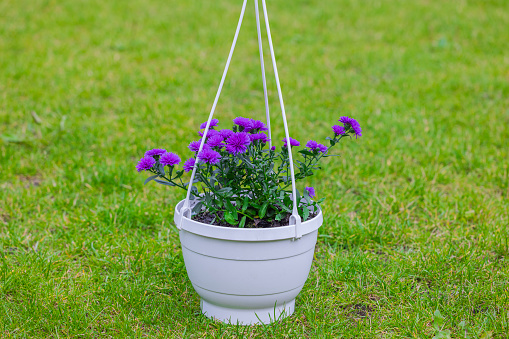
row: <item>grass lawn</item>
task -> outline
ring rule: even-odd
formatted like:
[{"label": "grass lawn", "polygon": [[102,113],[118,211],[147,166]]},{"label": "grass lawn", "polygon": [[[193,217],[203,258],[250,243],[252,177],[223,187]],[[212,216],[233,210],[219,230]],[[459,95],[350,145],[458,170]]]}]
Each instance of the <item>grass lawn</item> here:
[{"label": "grass lawn", "polygon": [[[506,0],[415,0],[324,0],[268,1],[272,32],[292,136],[301,141],[324,139],[341,114],[356,117],[363,127],[363,137],[335,148],[343,157],[327,159],[323,171],[304,184],[315,186],[318,198],[325,197],[324,216],[312,269],[292,317],[268,326],[242,327],[211,321],[200,314],[199,299],[188,280],[173,219],[173,207],[185,194],[152,183],[143,187],[144,175],[137,174],[133,167],[145,150],[160,146],[190,157],[186,144],[195,139],[198,126],[208,116],[240,11],[241,1],[81,0],[3,0],[0,9],[0,338],[140,338],[144,337],[213,338],[275,337],[280,338],[427,338],[450,331],[453,338],[509,338],[509,5]],[[253,6],[251,1],[216,115],[223,125],[236,116],[265,117]],[[272,70],[267,62],[275,140],[284,138]]]}]

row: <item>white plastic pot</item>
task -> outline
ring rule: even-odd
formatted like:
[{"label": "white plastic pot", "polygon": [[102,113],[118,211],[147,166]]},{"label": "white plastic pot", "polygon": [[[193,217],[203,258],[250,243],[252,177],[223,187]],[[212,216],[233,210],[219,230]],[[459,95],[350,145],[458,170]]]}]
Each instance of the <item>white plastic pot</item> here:
[{"label": "white plastic pot", "polygon": [[[201,311],[207,317],[234,324],[267,324],[290,315],[294,312],[295,300],[307,279],[313,258],[318,230],[323,221],[321,209],[317,216],[301,224],[302,238],[295,239],[295,226],[287,226],[263,229],[245,229],[216,226],[205,224],[183,217],[180,233],[183,255],[188,275],[194,288],[201,298]],[[174,219],[177,224],[184,200],[176,206]]]}]

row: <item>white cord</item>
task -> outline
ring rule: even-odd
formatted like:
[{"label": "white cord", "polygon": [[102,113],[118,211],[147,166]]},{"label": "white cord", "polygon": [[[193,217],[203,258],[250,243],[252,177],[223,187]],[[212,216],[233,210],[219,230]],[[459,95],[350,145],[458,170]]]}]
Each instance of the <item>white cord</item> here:
[{"label": "white cord", "polygon": [[[292,151],[282,93],[277,68],[270,30],[269,22],[265,0],[262,0],[263,11],[274,73],[276,81],[283,120],[288,151],[290,167],[290,172],[292,184],[292,190],[293,210],[290,219],[290,224],[295,226],[295,239],[302,237],[301,223],[301,219],[298,213],[298,207]],[[244,16],[247,0],[244,0],[236,31],[226,64],[216,96],[210,112],[200,145],[198,155],[203,148],[212,118],[215,111],[228,70],[235,47]],[[257,0],[255,0],[256,17],[261,66],[262,72],[266,112],[267,124],[269,131],[269,138],[271,138],[270,121],[264,62],[263,59],[263,49],[262,45],[258,6]],[[188,214],[188,218],[192,217],[189,203],[190,197],[199,159],[197,158],[196,163],[193,169],[187,194],[184,204],[180,212],[180,219],[177,225],[178,230],[182,229],[183,218]]]},{"label": "white cord", "polygon": [[[226,64],[224,70],[215,99],[210,112],[197,155],[201,152],[205,143],[207,134],[209,130],[209,126],[214,114],[217,104],[219,98],[221,93],[235,47],[242,23],[245,11],[247,0],[244,0],[241,12],[236,30],[233,41]],[[190,181],[185,201],[183,206],[181,210],[181,215],[179,223],[177,226],[178,230],[182,228],[182,221],[185,213],[189,213],[189,218],[191,217],[190,208],[190,204],[189,202],[194,180],[199,159],[197,158],[192,172]]]},{"label": "white cord", "polygon": [[269,147],[272,147],[272,139],[270,121],[269,105],[265,71],[263,52],[263,49],[261,33],[260,21],[259,17],[258,0],[254,0],[255,5],[256,19],[258,38],[259,49],[260,57],[261,68],[263,83],[264,94],[266,114],[269,142]]},{"label": "white cord", "polygon": [[293,208],[292,215],[290,219],[290,224],[293,221],[296,227],[296,238],[301,238],[301,232],[300,227],[301,219],[298,213],[298,203],[297,199],[295,179],[293,162],[292,151],[288,129],[286,116],[281,88],[278,73],[275,56],[271,35],[267,10],[265,0],[262,0],[262,3],[264,14],[267,34],[268,38],[272,61],[277,87],[278,93],[282,114],[287,145],[289,158],[290,168],[290,172],[292,184],[292,192]]}]

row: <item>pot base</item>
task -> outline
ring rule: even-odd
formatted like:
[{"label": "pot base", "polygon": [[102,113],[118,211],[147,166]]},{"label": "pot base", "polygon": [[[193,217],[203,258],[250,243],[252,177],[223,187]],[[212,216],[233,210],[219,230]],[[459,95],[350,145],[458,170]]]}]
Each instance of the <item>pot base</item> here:
[{"label": "pot base", "polygon": [[293,314],[295,306],[295,299],[288,302],[283,305],[269,308],[251,309],[238,309],[230,308],[214,305],[202,299],[200,303],[202,313],[209,318],[216,319],[226,323],[243,325],[264,324],[268,324],[285,318]]}]

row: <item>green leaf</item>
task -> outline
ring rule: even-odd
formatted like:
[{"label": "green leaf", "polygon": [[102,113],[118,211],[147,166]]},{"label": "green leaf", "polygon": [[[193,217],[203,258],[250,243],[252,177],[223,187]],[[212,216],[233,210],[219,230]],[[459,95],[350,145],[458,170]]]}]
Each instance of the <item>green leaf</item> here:
[{"label": "green leaf", "polygon": [[215,193],[219,194],[223,194],[231,191],[233,189],[229,187],[225,187],[223,188],[222,188],[216,191]]},{"label": "green leaf", "polygon": [[164,166],[160,164],[158,165],[159,173],[161,173],[164,177],[165,173]]},{"label": "green leaf", "polygon": [[302,207],[303,215],[303,221],[306,221],[308,219],[310,211],[309,210],[306,206],[304,206]]},{"label": "green leaf", "polygon": [[275,216],[275,220],[280,221],[282,218],[282,214],[280,213]]},{"label": "green leaf", "polygon": [[249,200],[248,196],[245,196],[244,199],[242,207],[242,212],[245,212],[249,204]]},{"label": "green leaf", "polygon": [[283,210],[289,213],[292,213],[292,210],[285,205],[283,204],[282,203],[281,207]]},{"label": "green leaf", "polygon": [[257,210],[256,210],[252,208],[248,208],[245,212],[245,214],[250,215],[248,216],[255,217],[257,214]]},{"label": "green leaf", "polygon": [[261,207],[262,206],[253,202],[250,202],[249,205],[256,209],[260,209]]},{"label": "green leaf", "polygon": [[206,206],[207,205],[211,205],[212,201],[212,197],[211,197],[210,193],[207,192],[204,197],[205,199]]},{"label": "green leaf", "polygon": [[208,178],[207,178],[209,182],[210,186],[214,186],[214,185],[217,181],[216,176],[214,175],[212,176]]},{"label": "green leaf", "polygon": [[153,180],[160,184],[170,186],[177,186],[173,183],[157,179],[155,179]]},{"label": "green leaf", "polygon": [[244,228],[246,220],[246,216],[243,216],[240,222],[239,227],[240,228]]},{"label": "green leaf", "polygon": [[265,202],[259,210],[259,213],[258,214],[261,220],[264,216],[265,216],[269,202]]},{"label": "green leaf", "polygon": [[225,206],[228,212],[234,216],[235,220],[238,218],[237,210],[236,209],[233,205],[230,200],[226,199],[225,202]]},{"label": "green leaf", "polygon": [[193,207],[192,212],[194,214],[198,214],[200,212],[203,205],[203,204],[204,203],[200,202],[198,203]]},{"label": "green leaf", "polygon": [[303,154],[303,155],[314,156],[314,154],[308,150],[304,149],[302,150],[300,150],[299,153]]},{"label": "green leaf", "polygon": [[310,205],[312,204],[311,199],[309,196],[309,192],[306,190],[304,190],[304,197],[307,203]]},{"label": "green leaf", "polygon": [[444,317],[443,317],[438,309],[434,312],[434,326],[437,330],[442,326],[444,321]]},{"label": "green leaf", "polygon": [[145,185],[149,182],[153,180],[158,177],[160,176],[158,175],[155,175],[151,176],[145,180],[144,185]]},{"label": "green leaf", "polygon": [[231,213],[227,211],[225,214],[225,219],[228,223],[232,225],[236,225],[237,223],[237,218],[234,217]]}]

